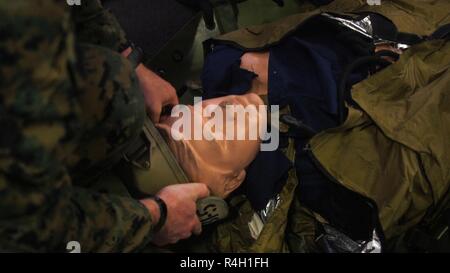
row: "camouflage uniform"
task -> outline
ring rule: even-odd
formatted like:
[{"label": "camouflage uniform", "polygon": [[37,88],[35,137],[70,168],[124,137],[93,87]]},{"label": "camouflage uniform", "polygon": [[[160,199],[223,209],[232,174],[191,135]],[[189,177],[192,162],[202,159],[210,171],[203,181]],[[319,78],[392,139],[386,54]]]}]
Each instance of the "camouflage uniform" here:
[{"label": "camouflage uniform", "polygon": [[[131,198],[98,192],[88,189],[92,181],[74,175],[84,173],[119,149],[140,132],[145,114],[145,109],[134,71],[130,63],[117,52],[120,46],[125,40],[125,36],[112,15],[103,9],[100,2],[96,0],[82,1],[82,7],[69,7],[64,0],[17,0],[0,2],[0,213],[0,249],[8,251],[65,251],[66,244],[73,240],[80,242],[82,252],[123,252],[134,251],[147,244],[151,237],[152,223],[150,215],[143,205]],[[100,173],[92,173],[93,178]]]}]

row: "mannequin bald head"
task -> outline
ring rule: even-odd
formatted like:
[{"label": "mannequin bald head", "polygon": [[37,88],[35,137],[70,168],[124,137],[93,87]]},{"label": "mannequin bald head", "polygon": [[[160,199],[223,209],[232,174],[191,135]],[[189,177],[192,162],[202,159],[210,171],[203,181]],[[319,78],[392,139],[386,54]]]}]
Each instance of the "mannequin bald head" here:
[{"label": "mannequin bald head", "polygon": [[[230,117],[224,114],[221,118],[223,122],[223,128],[214,128],[215,139],[209,140],[204,139],[200,140],[195,140],[192,138],[184,138],[178,141],[174,134],[183,134],[182,130],[174,128],[175,123],[188,118],[191,120],[197,119],[202,121],[203,128],[211,118],[203,115],[195,111],[189,111],[190,116],[172,117],[166,119],[158,125],[167,141],[170,148],[187,175],[190,181],[204,183],[209,187],[213,195],[224,198],[241,185],[246,176],[245,168],[252,162],[256,156],[260,147],[260,141],[262,132],[260,124],[266,124],[266,112],[261,110],[259,106],[263,104],[262,100],[256,94],[248,94],[240,96],[230,96],[202,101],[201,105],[201,109],[218,107],[225,109],[229,106],[242,106],[242,109],[249,106],[256,109],[257,119],[245,113],[245,122],[236,122],[236,116]],[[234,129],[234,136],[231,140],[226,138],[227,132],[232,126]],[[245,132],[245,138],[240,140],[235,136],[239,130]],[[256,138],[251,138],[251,130],[258,132]],[[193,110],[194,106],[188,106]]]}]

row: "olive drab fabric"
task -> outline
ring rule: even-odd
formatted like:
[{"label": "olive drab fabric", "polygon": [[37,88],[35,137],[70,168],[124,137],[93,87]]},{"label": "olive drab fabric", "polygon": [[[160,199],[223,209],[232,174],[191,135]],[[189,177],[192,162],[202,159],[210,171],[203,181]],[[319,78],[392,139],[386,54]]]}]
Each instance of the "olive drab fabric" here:
[{"label": "olive drab fabric", "polygon": [[430,35],[440,26],[450,23],[450,18],[447,13],[450,9],[450,2],[443,0],[381,0],[381,5],[371,5],[365,0],[335,0],[329,4],[308,12],[289,16],[274,22],[262,25],[247,27],[221,36],[215,39],[224,42],[231,42],[244,48],[252,50],[265,48],[281,40],[285,35],[294,30],[305,21],[313,16],[324,12],[343,13],[366,12],[375,12],[383,15],[391,20],[397,27],[399,32],[413,33],[419,35]]},{"label": "olive drab fabric", "polygon": [[[353,87],[352,96],[362,109],[349,108],[349,115],[342,126],[318,134],[310,142],[313,154],[326,171],[347,189],[375,201],[386,240],[391,242],[420,222],[426,212],[444,196],[450,186],[450,89],[450,44],[443,40],[423,42],[410,48],[400,58],[398,62]],[[394,22],[400,32],[412,33],[423,36],[432,34],[438,27],[450,23],[450,1],[382,1],[381,6],[372,6],[361,0],[335,0],[331,4],[310,12],[291,16],[270,24],[245,28],[214,39],[204,45],[228,43],[250,51],[265,49],[276,43],[309,19],[323,12],[343,13],[347,14],[368,11],[380,13]],[[288,217],[283,209],[277,210],[268,221],[259,238],[253,239],[246,233],[238,234],[237,230],[248,230],[249,215],[255,213],[248,207],[241,208],[241,217],[248,217],[244,220],[236,218],[232,224],[226,223],[219,227],[212,243],[217,246],[216,251],[251,251],[255,252],[278,251],[309,252],[320,251],[314,240],[317,235],[317,223],[327,221],[301,205],[297,198],[285,189],[293,186],[288,182],[281,195],[282,200],[292,200]],[[284,233],[283,242],[281,238],[280,233]],[[294,178],[292,173],[288,181]]]},{"label": "olive drab fabric", "polygon": [[312,139],[311,144],[313,153],[329,173],[347,188],[363,195],[375,201],[378,207],[380,220],[387,240],[402,234],[415,225],[421,220],[429,208],[443,198],[450,185],[450,103],[450,43],[443,40],[436,40],[420,44],[411,48],[393,65],[353,87],[352,96],[363,111],[351,108],[347,121],[340,127],[324,132]]},{"label": "olive drab fabric", "polygon": [[[249,225],[255,213],[249,201],[244,198],[243,203],[239,203],[236,207],[239,217],[232,218],[217,226],[211,241],[214,251],[232,253],[251,252],[249,253],[264,252],[276,253],[283,252],[290,252],[287,243],[284,239],[286,230],[288,223],[288,215],[291,204],[295,196],[295,190],[298,182],[295,169],[290,169],[288,179],[280,194],[281,198],[280,203],[262,229],[255,240],[250,231]],[[294,151],[293,141],[291,139],[289,146],[284,152],[290,159],[293,159]]]},{"label": "olive drab fabric", "polygon": [[[316,232],[316,220],[312,212],[306,208],[300,205],[297,197],[295,193],[298,183],[296,172],[293,167],[289,172],[287,180],[285,185],[280,193],[280,203],[274,211],[258,234],[253,234],[249,225],[254,219],[255,212],[250,203],[244,196],[238,196],[231,199],[229,203],[235,212],[236,217],[231,217],[219,224],[214,226],[214,231],[200,240],[190,243],[198,245],[202,244],[205,246],[197,248],[189,246],[183,250],[204,252],[207,251],[232,253],[285,253],[294,251],[299,252],[306,252],[319,251],[314,243]],[[295,157],[295,148],[293,139],[288,139],[288,144],[286,148],[280,148],[286,157],[293,161]],[[280,123],[280,132],[287,133],[289,127]],[[280,115],[289,113],[289,107],[285,107],[280,110]],[[267,97],[263,96],[263,100],[267,102]]]},{"label": "olive drab fabric", "polygon": [[148,243],[152,228],[151,218],[147,210],[137,201],[126,197],[98,192],[87,188],[91,182],[74,177],[97,162],[108,158],[109,154],[140,132],[145,114],[143,99],[131,64],[116,51],[124,39],[124,34],[112,16],[103,9],[99,1],[82,1],[82,6],[69,7],[65,1],[33,0],[0,1],[0,215],[0,251],[66,251],[66,244],[71,241],[79,241],[82,252],[122,252],[133,251]]}]

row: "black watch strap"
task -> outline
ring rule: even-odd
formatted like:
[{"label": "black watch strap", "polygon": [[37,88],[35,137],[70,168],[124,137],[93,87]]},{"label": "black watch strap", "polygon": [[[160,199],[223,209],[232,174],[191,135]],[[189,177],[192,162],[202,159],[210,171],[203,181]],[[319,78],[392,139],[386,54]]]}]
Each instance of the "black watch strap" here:
[{"label": "black watch strap", "polygon": [[132,49],[131,53],[128,55],[128,59],[131,63],[133,68],[137,68],[138,65],[142,63],[144,55],[143,50],[139,47],[135,46],[132,42],[131,44],[131,49]]},{"label": "black watch strap", "polygon": [[130,40],[126,40],[126,42],[120,44],[118,48],[118,52],[121,53],[127,49],[132,46],[132,42]]},{"label": "black watch strap", "polygon": [[165,224],[167,219],[167,208],[166,203],[162,199],[157,196],[152,196],[151,199],[152,199],[158,204],[160,213],[160,217],[158,222],[154,227],[154,233],[156,233],[160,231]]}]

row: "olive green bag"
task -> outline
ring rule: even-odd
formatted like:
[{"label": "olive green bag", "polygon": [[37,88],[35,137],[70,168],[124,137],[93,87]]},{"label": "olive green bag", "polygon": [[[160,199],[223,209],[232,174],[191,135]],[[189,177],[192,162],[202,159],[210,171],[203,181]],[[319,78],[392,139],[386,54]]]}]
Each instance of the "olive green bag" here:
[{"label": "olive green bag", "polygon": [[[445,197],[450,181],[450,160],[449,127],[441,126],[450,124],[447,113],[450,105],[448,98],[450,52],[448,43],[443,40],[425,42],[411,48],[397,63],[354,87],[353,95],[363,109],[350,109],[349,117],[343,126],[322,133],[312,139],[311,144],[313,154],[329,173],[343,186],[375,202],[388,245],[400,240],[399,236],[410,230],[421,221],[429,208]],[[292,194],[296,184],[295,172],[291,172],[282,195],[287,202],[283,203],[265,226],[257,239],[253,239],[247,227],[254,212],[247,201],[238,208],[238,217],[218,226],[211,243],[218,251],[233,252],[251,252],[318,251],[314,239],[316,235],[316,223],[322,219],[302,206]],[[242,29],[215,39],[212,43],[230,43],[250,51],[268,48],[307,20],[323,11],[343,12],[372,11],[385,15],[395,23],[400,31],[428,35],[441,26],[450,22],[448,14],[450,2],[416,1],[389,1],[380,6],[370,6],[364,1],[338,1],[319,10],[288,17],[274,23]],[[429,147],[423,140],[431,141]],[[348,154],[348,150],[357,151]]]}]

